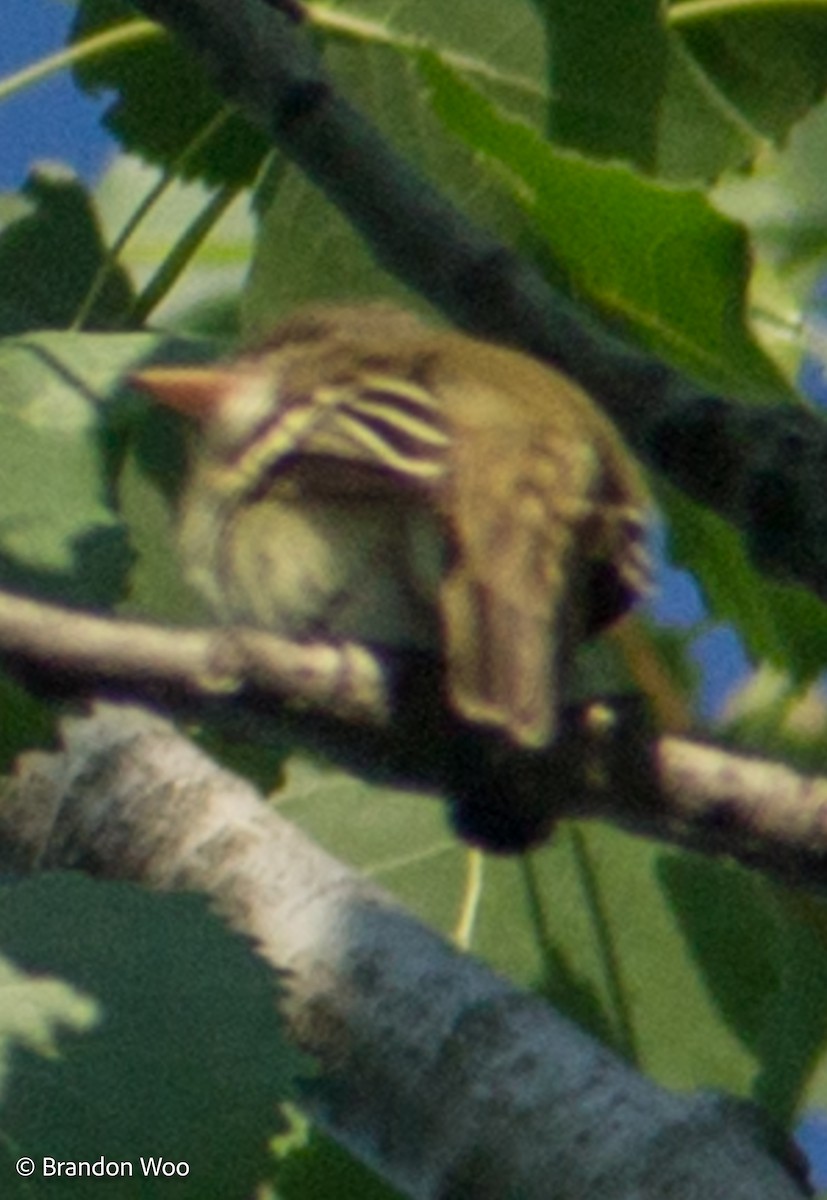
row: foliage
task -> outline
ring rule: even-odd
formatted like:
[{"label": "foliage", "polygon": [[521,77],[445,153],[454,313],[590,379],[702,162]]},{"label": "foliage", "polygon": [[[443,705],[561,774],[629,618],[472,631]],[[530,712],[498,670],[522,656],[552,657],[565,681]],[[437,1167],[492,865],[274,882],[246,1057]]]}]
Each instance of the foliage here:
[{"label": "foliage", "polygon": [[[267,1141],[286,1124],[274,1108],[290,1096],[294,1077],[310,1068],[283,1039],[273,1011],[278,985],[272,971],[216,919],[197,896],[158,896],[124,884],[94,883],[76,874],[60,873],[0,887],[0,944],[3,948],[2,1029],[3,1169],[13,1196],[32,1196],[35,1181],[18,1178],[12,1163],[22,1155],[40,1160],[128,1162],[135,1173],[117,1180],[118,1195],[143,1197],[166,1194],[170,1178],[140,1171],[141,1157],[188,1163],[188,1173],[176,1175],[175,1190],[186,1196],[244,1197],[272,1168]],[[101,1179],[88,1176],[72,1179],[72,1195],[95,1195]]]},{"label": "foliage", "polygon": [[[308,5],[308,21],[338,88],[470,214],[635,340],[746,403],[794,403],[792,381],[800,362],[803,305],[827,239],[822,180],[827,152],[827,109],[815,106],[827,87],[827,8],[750,3],[493,0],[345,0]],[[124,149],[93,190],[55,170],[34,173],[20,195],[0,197],[0,479],[0,582],[42,597],[184,623],[199,611],[177,576],[169,524],[180,460],[180,430],[131,394],[123,378],[148,361],[212,356],[310,296],[403,294],[327,200],[215,91],[198,64],[122,0],[83,0],[77,6],[73,47],[77,85],[111,95],[105,121]],[[759,1098],[785,1123],[806,1103],[825,1103],[826,927],[819,903],[800,904],[740,869],[639,843],[613,829],[570,827],[530,862],[486,862],[470,946],[521,983],[537,988],[661,1081],[685,1088],[714,1086]],[[126,888],[49,879],[6,887],[0,900],[3,1047],[4,1138],[39,1145],[41,1125],[25,1099],[33,1087],[64,1113],[49,1145],[80,1136],[112,1094],[106,1039],[128,1060],[137,1090],[158,1082],[158,1112],[130,1091],[142,1121],[176,1120],[175,1158],[225,1151],[237,1174],[218,1195],[242,1195],[268,1172],[257,1148],[276,1130],[263,1111],[289,1094],[289,1081],[299,1070],[264,1011],[267,982],[243,947],[218,932],[193,901],[137,896]],[[279,795],[282,809],[326,845],[395,891],[424,918],[450,934],[466,904],[466,852],[450,836],[438,805],[353,778],[303,755],[290,758]],[[669,553],[703,589],[709,620],[735,623],[756,669],[766,661],[785,674],[788,697],[818,676],[827,657],[825,608],[807,594],[766,582],[747,562],[734,530],[664,487],[663,510],[674,521]],[[312,1140],[286,1152],[284,1195],[330,1194],[345,1168]],[[0,703],[17,716],[3,734],[4,768],[18,749],[45,740],[52,710],[3,676]],[[124,1107],[109,1115],[107,1154],[136,1158]],[[684,663],[664,665],[691,713],[695,675]],[[199,1124],[174,1091],[184,1082],[209,1100]],[[826,760],[824,712],[807,735],[810,762]],[[233,1067],[208,1055],[218,1024],[232,1043]],[[26,986],[28,1022],[14,1029],[11,997]],[[169,1024],[159,1045],[150,1029],[151,1006],[162,1005]],[[90,1108],[64,1106],[69,1087],[90,1097]]]}]

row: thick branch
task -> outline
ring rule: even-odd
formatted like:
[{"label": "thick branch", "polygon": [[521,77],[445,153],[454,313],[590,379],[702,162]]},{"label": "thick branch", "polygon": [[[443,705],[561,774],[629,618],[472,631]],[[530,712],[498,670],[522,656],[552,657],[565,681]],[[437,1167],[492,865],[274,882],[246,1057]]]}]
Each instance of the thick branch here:
[{"label": "thick branch", "polygon": [[298,26],[261,0],[132,0],[144,13],[166,25],[206,62],[220,86],[326,194],[362,234],[378,261],[460,324],[482,335],[503,339],[557,364],[576,378],[607,407],[637,449],[690,494],[737,524],[758,564],[783,578],[800,582],[827,600],[827,494],[821,481],[827,476],[827,424],[811,411],[784,409],[759,412],[699,391],[675,373],[613,340],[528,264],[473,223],[398,154],[333,87]]},{"label": "thick branch", "polygon": [[[454,785],[453,758],[457,736],[442,713],[436,672],[376,655],[361,646],[296,643],[246,630],[173,629],[79,613],[0,592],[0,652],[35,666],[46,681],[57,679],[87,692],[100,689],[159,699],[174,709],[193,704],[249,737],[268,739],[285,723],[348,765],[404,786],[418,786],[450,796]],[[637,702],[598,702],[568,711],[561,740],[544,756],[527,758],[529,783],[555,818],[574,816],[606,819],[648,837],[661,838],[711,854],[727,854],[788,880],[822,889],[827,883],[827,779],[804,776],[786,766],[684,738],[656,737],[647,729]],[[522,787],[520,759],[508,763],[509,780]]]},{"label": "thick branch", "polygon": [[67,747],[61,755],[31,754],[0,802],[0,842],[31,863],[49,867],[82,867],[101,877],[132,880],[158,888],[205,891],[236,928],[255,939],[262,954],[287,972],[287,1020],[296,1039],[319,1059],[322,1069],[304,1103],[313,1117],[408,1196],[421,1199],[469,1195],[485,1200],[518,1194],[526,1200],[581,1195],[597,1200],[683,1198],[792,1200],[802,1194],[792,1175],[768,1153],[755,1119],[744,1106],[718,1097],[672,1095],[644,1079],[538,999],[522,993],[412,919],[388,896],[331,858],[263,804],[252,788],[214,765],[167,724],[139,710],[110,707],[67,727]]}]

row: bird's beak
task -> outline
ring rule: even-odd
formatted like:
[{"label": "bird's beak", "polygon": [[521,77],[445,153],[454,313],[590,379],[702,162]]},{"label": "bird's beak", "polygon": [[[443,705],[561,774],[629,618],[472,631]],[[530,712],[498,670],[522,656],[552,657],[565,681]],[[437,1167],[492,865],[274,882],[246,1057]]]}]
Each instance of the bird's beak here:
[{"label": "bird's beak", "polygon": [[187,367],[151,367],[133,374],[129,378],[129,383],[139,390],[147,393],[158,403],[178,411],[200,422],[208,421],[221,406],[238,382],[238,376],[229,369],[218,366],[191,366]]}]

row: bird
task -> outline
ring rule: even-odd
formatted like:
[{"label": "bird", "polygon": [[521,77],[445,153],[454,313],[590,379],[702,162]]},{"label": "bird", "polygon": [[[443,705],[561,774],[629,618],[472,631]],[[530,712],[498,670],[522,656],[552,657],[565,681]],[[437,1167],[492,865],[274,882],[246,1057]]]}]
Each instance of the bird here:
[{"label": "bird", "polygon": [[185,575],[222,623],[249,626],[297,639],[354,640],[382,648],[423,650],[439,659],[449,710],[461,724],[517,751],[542,752],[555,738],[576,646],[623,615],[651,586],[647,534],[653,508],[643,472],[610,419],[581,387],[557,369],[516,349],[434,324],[395,304],[376,302],[315,304],[287,316],[265,337],[226,360],[209,365],[144,368],[132,378],[137,387],[195,421],[193,446],[178,513],[178,539]]}]

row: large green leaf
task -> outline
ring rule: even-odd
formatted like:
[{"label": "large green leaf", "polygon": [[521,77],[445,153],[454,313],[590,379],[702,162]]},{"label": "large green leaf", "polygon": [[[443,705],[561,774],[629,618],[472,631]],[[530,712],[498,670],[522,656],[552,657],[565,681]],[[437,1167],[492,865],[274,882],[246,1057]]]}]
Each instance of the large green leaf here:
[{"label": "large green leaf", "polygon": [[19,196],[4,196],[0,211],[0,334],[20,333],[32,329],[69,326],[76,319],[101,271],[106,273],[84,320],[86,329],[117,327],[128,312],[132,298],[130,285],[122,268],[109,264],[96,213],[85,188],[68,170],[55,165],[39,167],[32,172]]},{"label": "large green leaf", "polygon": [[405,287],[377,265],[363,241],[349,223],[317,188],[312,186],[297,168],[279,169],[277,185],[269,188],[259,207],[261,220],[254,246],[250,275],[241,299],[244,337],[257,341],[276,321],[300,304],[321,299],[346,298],[355,300],[383,297],[409,303],[410,294]]},{"label": "large green leaf", "polygon": [[[690,181],[715,179],[728,168],[745,166],[763,146],[763,139],[670,26],[663,5],[650,0],[619,4],[612,0],[594,0],[586,5],[575,0],[533,0],[546,21],[552,103],[550,131],[554,140],[595,158],[624,160],[664,178]],[[674,8],[668,15],[677,20]]]},{"label": "large green leaf", "polygon": [[170,486],[182,470],[182,436],[176,422],[164,414],[148,413],[137,429],[135,441],[125,461],[118,480],[119,510],[129,530],[130,542],[136,556],[127,597],[119,607],[120,615],[154,619],[176,624],[199,624],[205,620],[204,607],[190,590],[183,577],[178,557]]},{"label": "large green leaf", "polygon": [[8,339],[0,344],[0,512],[0,559],[3,581],[78,602],[108,606],[122,593],[130,561],[125,529],[115,509],[111,489],[111,475],[122,437],[117,424],[125,412],[124,405],[110,404],[122,374],[151,350],[158,340],[145,335],[114,336],[53,333]]},{"label": "large green leaf", "polygon": [[[309,1063],[284,1041],[275,1003],[280,985],[272,969],[253,954],[249,943],[228,931],[196,896],[154,894],[125,884],[95,883],[73,872],[42,877],[0,889],[0,945],[7,956],[27,971],[61,980],[93,1001],[99,1019],[92,1029],[75,1019],[75,1034],[61,1037],[55,1054],[19,1052],[4,1079],[0,1156],[4,1157],[5,1195],[31,1196],[26,1180],[15,1191],[13,1161],[23,1149],[39,1164],[46,1155],[59,1160],[126,1161],[135,1165],[131,1176],[118,1178],[117,1196],[142,1198],[169,1195],[170,1178],[144,1175],[139,1164],[141,1155],[189,1164],[188,1174],[174,1178],[177,1196],[243,1200],[271,1170],[266,1141],[285,1124],[277,1106],[291,1095],[296,1076],[309,1073]],[[99,1178],[72,1179],[71,1196],[99,1196]]]},{"label": "large green leaf", "polygon": [[729,865],[722,867],[704,859],[664,853],[657,871],[671,900],[677,921],[706,986],[714,1000],[721,1018],[748,1050],[758,1057],[767,1025],[768,1013],[780,983],[780,965],[775,937],[778,923],[770,888],[761,878]]},{"label": "large green leaf", "polygon": [[[132,22],[136,36],[81,59],[75,67],[76,78],[86,90],[116,89],[117,95],[104,120],[125,147],[188,176],[199,175],[213,182],[251,183],[270,147],[264,135],[236,111],[226,107],[196,60],[159,29],[154,35],[125,0],[81,0],[73,33],[76,42]],[[316,28],[321,45],[370,51],[378,46],[406,53],[419,38],[426,37],[517,110],[541,120],[545,112],[545,98],[542,38],[537,36],[539,24],[527,0],[514,0],[506,7],[494,0],[462,0],[448,8],[434,0],[410,0],[402,4],[364,0],[360,3],[308,6],[307,28]]]},{"label": "large green leaf", "polygon": [[672,0],[669,13],[670,21],[709,76],[751,124],[765,136],[780,140],[788,133],[791,125],[824,96],[827,85],[827,12],[823,6],[778,2],[771,4],[749,0],[725,4],[706,4],[685,0]]},{"label": "large green leaf", "polygon": [[[294,759],[274,797],[281,811],[327,847],[393,891],[413,912],[450,936],[471,928],[470,948],[520,984],[539,989],[559,1007],[667,1084],[683,1087],[720,1086],[746,1095],[753,1085],[758,1053],[721,1020],[717,997],[699,972],[659,873],[662,850],[603,826],[563,826],[548,847],[532,856],[532,876],[518,858],[485,858],[480,882],[468,850],[451,836],[441,805],[432,797],[386,789],[304,759]],[[743,972],[753,970],[747,958],[757,948],[745,942]],[[681,1038],[673,1037],[676,1011],[682,1012]],[[688,872],[700,862],[687,855]]]},{"label": "large green leaf", "polygon": [[668,78],[668,37],[659,0],[628,0],[620,6],[613,0],[533,0],[546,21],[551,95],[549,130],[552,140],[598,158],[626,159],[645,170],[655,170],[658,156],[660,114]]},{"label": "large green leaf", "polygon": [[698,860],[666,856],[661,863],[661,875],[690,952],[724,1022],[758,1058],[760,1066],[754,1084],[754,1096],[781,1125],[788,1125],[805,1099],[811,1080],[827,1045],[827,913],[823,901],[789,896],[760,877]]},{"label": "large green leaf", "polygon": [[[159,570],[152,601],[143,611],[133,596],[132,609],[167,616],[192,610],[171,596],[159,596],[175,577],[167,506],[182,472],[181,430],[125,387],[125,376],[150,361],[193,361],[215,351],[211,343],[174,341],[150,334],[109,335],[69,333],[42,333],[0,342],[0,581],[43,595],[97,607],[115,605],[129,592],[136,551],[150,556]],[[138,463],[140,479],[133,478]]]},{"label": "large green leaf", "polygon": [[[499,0],[456,0],[448,6],[441,0],[334,0],[333,4],[314,3],[308,6],[308,19],[328,50],[328,64],[348,90],[359,81],[361,63],[385,62],[393,75],[397,64],[426,45],[447,64],[462,72],[490,97],[542,129],[547,119],[548,93],[546,47],[542,22],[531,0],[511,0],[506,6]],[[377,48],[391,49],[395,54],[385,59],[361,58],[362,53]],[[352,67],[342,76],[342,52],[353,53]],[[381,81],[373,78],[371,87],[381,86]],[[377,104],[376,113],[381,122],[381,109]]]},{"label": "large green leaf", "polygon": [[714,180],[729,169],[743,169],[763,149],[763,141],[699,65],[676,34],[670,31],[668,46],[668,80],[660,111],[660,135],[657,174],[666,179],[689,182]]},{"label": "large green leaf", "polygon": [[658,183],[641,177],[625,166],[594,163],[570,152],[553,148],[525,123],[504,114],[430,54],[423,52],[418,60],[432,91],[434,108],[446,125],[504,172],[519,202],[560,268],[567,273],[570,290],[586,298],[652,350],[706,380],[716,389],[756,399],[775,401],[790,394],[779,373],[748,333],[743,312],[750,262],[745,230],[716,211],[700,190]]},{"label": "large green leaf", "polygon": [[789,1124],[812,1094],[814,1078],[827,1050],[827,910],[822,899],[779,892],[776,905],[777,925],[775,946],[779,967],[780,985],[775,994],[772,1011],[763,1033],[761,1050],[762,1066],[755,1087],[756,1098],[782,1122]]}]

